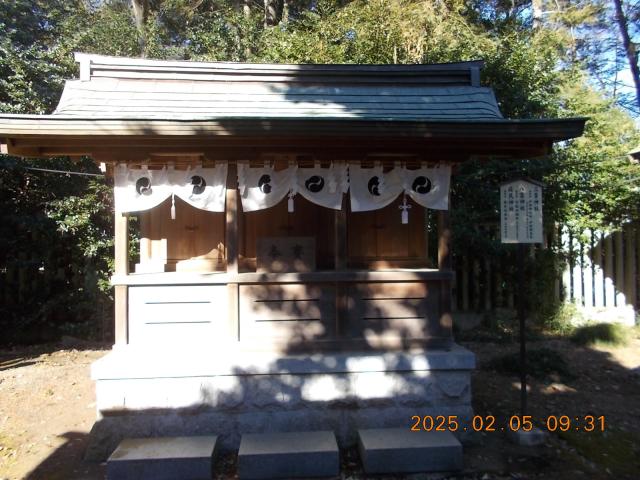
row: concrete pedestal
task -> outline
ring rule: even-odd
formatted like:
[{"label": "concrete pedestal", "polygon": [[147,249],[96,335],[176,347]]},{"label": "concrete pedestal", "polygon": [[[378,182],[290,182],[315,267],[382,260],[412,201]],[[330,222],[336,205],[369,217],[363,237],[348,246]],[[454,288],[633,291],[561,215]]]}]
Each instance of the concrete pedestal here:
[{"label": "concrete pedestal", "polygon": [[276,434],[248,434],[242,436],[238,457],[238,472],[240,480],[259,479],[327,477],[339,475],[339,451],[334,433],[329,431],[318,431],[316,432],[296,432]]},{"label": "concrete pedestal", "polygon": [[213,436],[199,436],[195,437],[172,437],[127,439],[123,440],[107,461],[107,480],[208,480],[212,477],[213,459],[217,438]]},{"label": "concrete pedestal", "polygon": [[93,365],[92,375],[96,382],[98,415],[87,454],[87,459],[104,460],[124,437],[218,435],[219,447],[227,451],[239,448],[241,434],[333,430],[341,446],[351,446],[357,443],[356,430],[370,428],[410,428],[412,415],[457,415],[460,422],[470,422],[472,417],[470,374],[475,365],[474,354],[454,344],[450,350],[429,350],[406,352],[347,352],[304,355],[283,355],[196,349],[181,351],[146,351],[127,347],[113,351]]},{"label": "concrete pedestal", "polygon": [[407,428],[395,429],[370,429],[358,431],[358,446],[365,472],[371,474],[433,472],[461,470],[463,465],[462,452],[462,445],[450,431],[426,431],[414,432]]}]

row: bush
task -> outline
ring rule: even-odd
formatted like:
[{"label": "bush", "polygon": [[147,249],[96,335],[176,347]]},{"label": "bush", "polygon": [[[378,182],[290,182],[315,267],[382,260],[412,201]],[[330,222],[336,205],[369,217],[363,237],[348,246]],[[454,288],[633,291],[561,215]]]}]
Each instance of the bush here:
[{"label": "bush", "polygon": [[558,305],[556,310],[543,320],[543,327],[548,333],[565,336],[569,336],[573,334],[575,330],[575,325],[585,322],[582,316],[574,303],[563,303]]},{"label": "bush", "polygon": [[572,336],[572,340],[576,343],[583,346],[600,344],[613,345],[623,345],[628,343],[631,331],[626,327],[617,323],[599,323],[591,325],[587,325],[577,328]]}]

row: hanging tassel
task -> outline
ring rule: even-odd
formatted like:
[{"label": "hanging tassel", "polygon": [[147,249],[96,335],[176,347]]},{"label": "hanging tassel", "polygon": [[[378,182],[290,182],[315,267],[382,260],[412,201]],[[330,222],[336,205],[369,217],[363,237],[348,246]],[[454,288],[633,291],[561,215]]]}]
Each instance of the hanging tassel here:
[{"label": "hanging tassel", "polygon": [[293,198],[296,192],[290,191],[288,195],[288,213],[293,213],[294,211],[294,202]]},{"label": "hanging tassel", "polygon": [[176,195],[172,194],[172,198],[171,213],[171,219],[174,220],[176,219],[176,213],[175,200],[175,196]]},{"label": "hanging tassel", "polygon": [[411,207],[411,205],[407,204],[406,193],[403,198],[403,203],[398,207],[401,211],[401,223],[404,224],[408,224],[409,217],[408,215],[408,211]]}]

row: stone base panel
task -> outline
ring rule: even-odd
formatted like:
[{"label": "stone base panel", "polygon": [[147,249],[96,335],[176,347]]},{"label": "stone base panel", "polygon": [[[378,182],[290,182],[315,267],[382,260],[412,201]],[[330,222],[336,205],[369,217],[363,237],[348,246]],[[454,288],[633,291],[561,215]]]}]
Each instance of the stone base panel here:
[{"label": "stone base panel", "polygon": [[[241,357],[243,364],[230,365],[229,356],[218,356],[219,362],[194,363],[186,353],[178,365],[167,358],[148,354],[142,363],[141,352],[135,352],[137,362],[130,364],[132,352],[113,351],[94,365],[93,375],[96,380],[98,417],[88,455],[94,459],[105,459],[124,437],[203,435],[218,435],[223,449],[237,449],[242,434],[323,430],[334,430],[341,445],[355,445],[357,429],[392,427],[410,429],[413,415],[458,415],[461,422],[472,417],[470,374],[475,362],[473,354],[457,345],[449,351],[343,354],[297,357],[291,356],[272,359]],[[172,364],[171,376],[154,376],[160,371],[168,372],[162,362]],[[189,377],[188,371],[201,374]]]}]

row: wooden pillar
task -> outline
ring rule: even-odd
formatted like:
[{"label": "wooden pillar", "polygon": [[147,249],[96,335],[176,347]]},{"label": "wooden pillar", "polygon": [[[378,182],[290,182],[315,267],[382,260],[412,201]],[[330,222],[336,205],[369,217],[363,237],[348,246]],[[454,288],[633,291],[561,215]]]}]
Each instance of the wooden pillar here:
[{"label": "wooden pillar", "polygon": [[[450,216],[448,210],[440,210],[438,213],[438,269],[444,272],[451,273],[452,268],[451,253],[451,235]],[[444,337],[449,337],[452,341],[452,310],[451,279],[446,279],[441,281],[440,300],[440,329]]]},{"label": "wooden pillar", "polygon": [[[129,249],[128,226],[128,215],[116,211],[115,216],[114,249],[115,249],[115,275],[120,276],[129,274]],[[114,334],[115,346],[125,346],[128,342],[128,287],[125,285],[116,285],[114,288],[114,300],[115,330]]]},{"label": "wooden pillar", "polygon": [[227,275],[229,276],[228,291],[228,326],[230,337],[239,340],[239,285],[237,280],[237,276],[239,272],[238,251],[239,240],[238,236],[239,228],[239,217],[240,213],[237,183],[237,165],[229,163],[228,170],[226,197],[225,224],[225,243],[227,270]]},{"label": "wooden pillar", "polygon": [[335,257],[334,266],[334,270],[344,270],[347,266],[347,210],[346,212],[347,205],[346,198],[343,198],[342,205],[342,209],[334,211],[334,221],[335,225],[334,232]]},{"label": "wooden pillar", "polygon": [[228,170],[226,197],[225,226],[225,242],[227,269],[227,273],[232,275],[237,274],[239,270],[238,261],[238,231],[239,217],[237,178],[237,166],[234,164],[230,164]]},{"label": "wooden pillar", "polygon": [[[348,244],[347,241],[347,197],[343,196],[342,209],[334,211],[334,270],[339,271],[347,269]],[[348,299],[346,287],[340,283],[335,283],[335,330],[337,338],[342,338],[344,322],[348,317]]]}]

